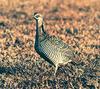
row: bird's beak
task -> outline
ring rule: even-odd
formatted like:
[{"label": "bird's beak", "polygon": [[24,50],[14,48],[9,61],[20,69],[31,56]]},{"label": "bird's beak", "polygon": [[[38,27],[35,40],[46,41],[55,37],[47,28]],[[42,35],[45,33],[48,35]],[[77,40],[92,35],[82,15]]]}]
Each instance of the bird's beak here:
[{"label": "bird's beak", "polygon": [[36,19],[35,15],[34,14],[33,12],[32,17],[32,18]]},{"label": "bird's beak", "polygon": [[31,16],[35,19],[37,18],[33,15]]}]

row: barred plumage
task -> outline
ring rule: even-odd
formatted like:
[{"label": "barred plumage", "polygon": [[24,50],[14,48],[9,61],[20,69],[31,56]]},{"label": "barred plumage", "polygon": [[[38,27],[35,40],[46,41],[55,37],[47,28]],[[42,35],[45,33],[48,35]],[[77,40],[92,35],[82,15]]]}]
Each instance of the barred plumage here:
[{"label": "barred plumage", "polygon": [[70,46],[66,44],[61,40],[58,38],[54,36],[50,36],[45,32],[43,19],[42,15],[35,13],[33,16],[36,21],[36,31],[35,42],[35,46],[34,46],[37,53],[43,58],[47,61],[52,64],[56,67],[55,72],[55,74],[58,68],[59,64],[68,64],[66,63],[71,62],[72,57],[73,59],[74,53]]}]

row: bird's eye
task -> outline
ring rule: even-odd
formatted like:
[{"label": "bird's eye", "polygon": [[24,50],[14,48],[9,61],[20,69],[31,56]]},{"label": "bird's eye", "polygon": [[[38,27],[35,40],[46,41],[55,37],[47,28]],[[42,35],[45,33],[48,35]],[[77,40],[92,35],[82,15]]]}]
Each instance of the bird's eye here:
[{"label": "bird's eye", "polygon": [[41,16],[37,15],[36,14],[36,18],[39,18]]}]

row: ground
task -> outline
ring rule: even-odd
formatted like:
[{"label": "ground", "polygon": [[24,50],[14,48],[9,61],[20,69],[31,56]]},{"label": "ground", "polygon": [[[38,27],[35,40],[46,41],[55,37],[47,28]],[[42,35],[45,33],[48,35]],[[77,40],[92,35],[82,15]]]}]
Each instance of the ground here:
[{"label": "ground", "polygon": [[[100,89],[100,5],[100,1],[98,0],[15,0],[0,0],[0,89]],[[54,67],[50,64],[45,61],[38,55],[34,49],[35,25],[36,24],[34,19],[32,18],[32,14],[36,12],[40,13],[44,16],[45,26],[46,24],[45,29],[50,35],[54,35],[59,38],[62,39],[65,43],[70,45],[76,53],[75,52],[76,56],[72,62],[67,64],[68,65],[63,65],[59,66],[56,76],[54,76]]]}]

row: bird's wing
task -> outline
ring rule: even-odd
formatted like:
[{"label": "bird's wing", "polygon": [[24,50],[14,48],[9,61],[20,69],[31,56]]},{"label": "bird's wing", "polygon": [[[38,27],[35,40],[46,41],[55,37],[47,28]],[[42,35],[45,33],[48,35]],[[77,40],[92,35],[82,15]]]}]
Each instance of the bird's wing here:
[{"label": "bird's wing", "polygon": [[61,53],[63,57],[64,55],[65,59],[72,59],[74,56],[74,50],[71,48],[72,47],[62,41],[60,38],[53,36],[52,35],[49,39],[52,44],[56,46],[57,50],[58,48]]},{"label": "bird's wing", "polygon": [[54,64],[56,63],[56,59],[61,59],[66,62],[70,60],[71,59],[73,55],[73,51],[71,50],[70,46],[69,46],[66,44],[60,39],[54,36],[48,36],[46,39],[41,42],[41,44],[40,51],[44,54],[45,54],[46,57],[50,59],[51,59]]},{"label": "bird's wing", "polygon": [[48,37],[50,38],[48,39],[51,43],[53,45],[60,49],[66,49],[70,48],[70,46],[62,41],[60,38],[54,36],[50,36],[52,37]]}]

